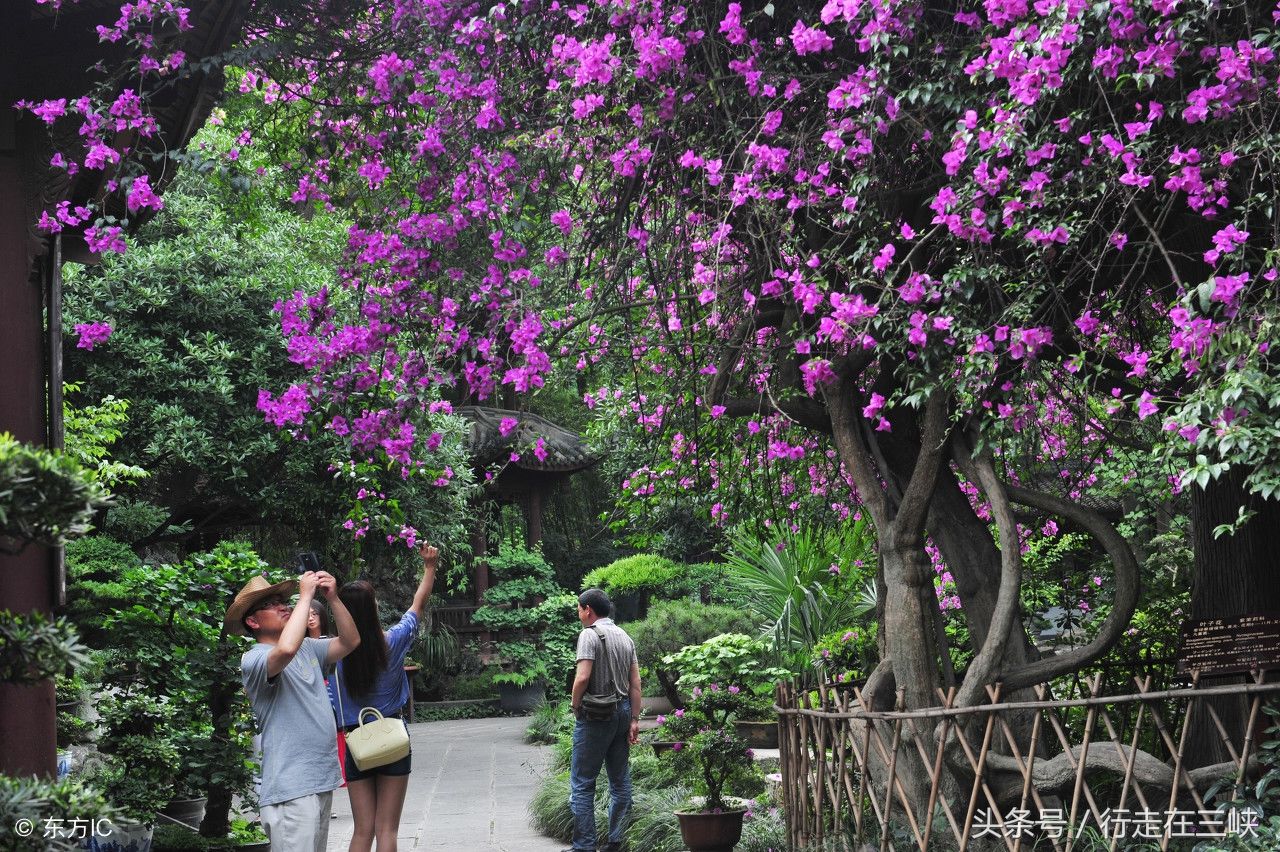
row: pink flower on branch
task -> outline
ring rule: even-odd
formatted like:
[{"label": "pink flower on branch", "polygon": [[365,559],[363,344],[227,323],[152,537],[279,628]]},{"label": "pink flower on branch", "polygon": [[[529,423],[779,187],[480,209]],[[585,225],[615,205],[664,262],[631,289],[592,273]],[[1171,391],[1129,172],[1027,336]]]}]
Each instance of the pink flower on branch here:
[{"label": "pink flower on branch", "polygon": [[77,348],[92,351],[96,345],[103,343],[111,336],[113,329],[109,323],[103,322],[93,322],[91,323],[83,323],[75,325],[74,329],[79,336]]}]

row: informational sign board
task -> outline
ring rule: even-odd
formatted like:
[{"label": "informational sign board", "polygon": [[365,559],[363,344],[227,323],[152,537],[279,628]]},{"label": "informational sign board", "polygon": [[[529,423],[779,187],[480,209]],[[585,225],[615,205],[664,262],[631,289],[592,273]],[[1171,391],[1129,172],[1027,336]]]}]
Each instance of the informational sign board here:
[{"label": "informational sign board", "polygon": [[1197,671],[1202,675],[1228,674],[1280,668],[1280,613],[1260,613],[1231,618],[1190,621],[1184,627],[1176,668],[1179,674],[1188,675]]}]

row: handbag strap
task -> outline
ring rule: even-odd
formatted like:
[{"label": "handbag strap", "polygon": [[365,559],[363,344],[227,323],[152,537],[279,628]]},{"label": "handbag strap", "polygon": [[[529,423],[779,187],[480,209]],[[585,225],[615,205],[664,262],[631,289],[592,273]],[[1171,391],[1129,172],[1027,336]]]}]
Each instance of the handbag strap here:
[{"label": "handbag strap", "polygon": [[335,694],[337,695],[339,707],[339,715],[338,726],[341,731],[345,726],[345,714],[342,704],[342,687],[339,678],[339,672],[343,661],[339,660],[334,669],[335,689]]},{"label": "handbag strap", "polygon": [[[612,674],[609,668],[608,648],[606,643],[604,630],[595,624],[591,624],[591,628],[595,633],[600,641],[605,665],[605,671],[601,677]],[[613,682],[611,677],[607,677],[604,682],[612,693]]]}]

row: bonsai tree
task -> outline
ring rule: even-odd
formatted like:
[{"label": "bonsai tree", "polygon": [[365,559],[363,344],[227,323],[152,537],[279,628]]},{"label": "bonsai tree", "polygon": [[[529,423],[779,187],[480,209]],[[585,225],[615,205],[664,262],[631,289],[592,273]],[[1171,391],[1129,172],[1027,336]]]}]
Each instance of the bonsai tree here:
[{"label": "bonsai tree", "polygon": [[751,714],[759,702],[747,690],[734,686],[712,684],[705,689],[695,688],[688,706],[668,716],[660,716],[657,738],[678,744],[667,756],[678,774],[687,779],[695,794],[705,796],[705,801],[691,809],[706,812],[726,810],[725,794],[732,790],[741,795],[754,795],[760,788],[760,774],[755,770],[752,751],[730,722]]},{"label": "bonsai tree", "polygon": [[112,547],[108,540],[94,539],[69,552],[70,600],[77,611],[91,608],[90,599],[97,598],[105,611],[89,632],[103,656],[103,685],[124,694],[143,694],[162,699],[178,720],[168,734],[182,789],[163,788],[166,796],[209,799],[201,833],[208,837],[226,836],[232,797],[252,794],[252,775],[244,757],[250,753],[251,724],[238,673],[239,638],[227,635],[221,619],[226,605],[245,578],[268,567],[245,543],[222,543],[210,553],[196,554],[180,565],[143,565],[124,548]]},{"label": "bonsai tree", "polygon": [[566,690],[574,663],[574,646],[577,624],[574,614],[574,598],[553,582],[554,570],[539,552],[504,544],[497,555],[488,558],[489,570],[498,581],[484,594],[484,604],[473,614],[473,621],[498,634],[497,650],[504,670],[494,677],[495,682],[520,687],[544,678],[558,690]]},{"label": "bonsai tree", "polygon": [[582,580],[582,588],[599,587],[609,594],[615,605],[628,596],[634,599],[636,616],[643,619],[648,613],[651,599],[671,600],[687,597],[709,585],[722,566],[708,565],[685,565],[656,554],[643,553],[625,557],[591,571]]},{"label": "bonsai tree", "polygon": [[108,800],[118,807],[127,819],[142,824],[152,824],[156,814],[171,797],[178,770],[177,751],[172,739],[174,708],[152,697],[135,694],[106,698],[99,706],[102,730],[99,740],[99,761],[90,768],[89,777],[105,790]]},{"label": "bonsai tree", "polygon": [[791,676],[791,671],[770,664],[771,646],[767,640],[753,638],[743,634],[728,633],[715,636],[699,644],[686,646],[680,650],[663,658],[663,664],[680,672],[679,683],[681,688],[689,690],[705,690],[720,684],[736,684],[745,694],[757,696],[771,696],[776,683]]}]

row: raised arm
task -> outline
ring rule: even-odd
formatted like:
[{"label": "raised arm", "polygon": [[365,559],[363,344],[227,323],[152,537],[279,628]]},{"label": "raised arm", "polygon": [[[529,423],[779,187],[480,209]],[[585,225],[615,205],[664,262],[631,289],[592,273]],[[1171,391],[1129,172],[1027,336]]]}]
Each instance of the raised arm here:
[{"label": "raised arm", "polygon": [[321,576],[320,587],[328,602],[338,635],[330,642],[325,662],[332,665],[349,654],[360,644],[360,636],[352,617],[338,595],[336,579],[326,572],[319,572]]},{"label": "raised arm", "polygon": [[414,612],[420,623],[422,619],[426,604],[431,595],[436,578],[439,558],[438,549],[425,541],[419,551],[423,559],[423,575],[414,596],[410,611]]},{"label": "raised arm", "polygon": [[280,674],[295,657],[305,637],[311,602],[319,583],[318,574],[309,571],[299,576],[299,598],[277,641],[267,656],[267,677],[273,678]]}]

